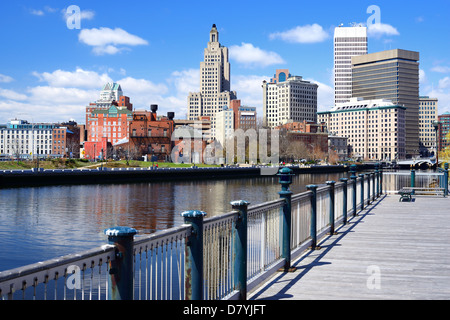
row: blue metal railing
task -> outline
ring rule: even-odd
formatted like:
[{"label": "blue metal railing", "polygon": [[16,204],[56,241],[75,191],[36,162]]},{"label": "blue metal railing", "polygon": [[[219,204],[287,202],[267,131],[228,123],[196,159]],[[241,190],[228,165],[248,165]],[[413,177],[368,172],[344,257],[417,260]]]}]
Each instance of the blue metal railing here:
[{"label": "blue metal railing", "polygon": [[[310,185],[308,191],[297,194],[290,194],[291,172],[280,170],[279,181],[282,186],[279,199],[255,205],[242,201],[232,202],[232,211],[225,214],[208,218],[202,211],[192,211],[184,213],[185,225],[143,236],[135,235],[136,230],[129,228],[113,228],[106,231],[109,238],[109,244],[89,251],[7,271],[0,272],[0,298],[7,299],[148,299],[154,300],[199,299],[207,300],[222,299],[246,299],[247,292],[259,285],[278,270],[293,271],[291,261],[307,250],[317,249],[319,240],[328,232],[332,233],[339,224],[344,224],[383,193],[386,177],[377,167],[374,172],[356,177],[356,167],[351,166],[351,179],[344,178],[337,182],[329,181],[320,186]],[[410,181],[402,181],[403,185],[396,184],[396,188],[410,185]],[[448,166],[444,175],[448,187]]]}]

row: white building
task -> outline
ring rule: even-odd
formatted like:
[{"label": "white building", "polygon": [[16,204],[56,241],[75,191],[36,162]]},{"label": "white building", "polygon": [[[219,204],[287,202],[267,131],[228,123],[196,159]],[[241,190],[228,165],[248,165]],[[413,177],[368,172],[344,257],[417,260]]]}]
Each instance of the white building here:
[{"label": "white building", "polygon": [[429,156],[431,153],[436,154],[436,132],[432,123],[438,121],[438,98],[431,98],[427,96],[420,96],[419,99],[419,136],[420,152],[422,155]]},{"label": "white building", "polygon": [[214,23],[210,32],[208,44],[204,51],[204,61],[200,62],[200,92],[193,93],[189,93],[188,100],[188,120],[196,120],[203,116],[210,116],[212,121],[211,133],[213,138],[215,137],[215,124],[212,117],[217,113],[230,106],[230,101],[236,98],[236,93],[230,90],[230,68],[228,48],[223,46],[219,42],[219,34]]},{"label": "white building", "polygon": [[340,27],[335,28],[334,37],[334,82],[335,104],[349,101],[352,96],[352,68],[351,57],[361,55],[367,54],[368,50],[367,39],[367,27]]},{"label": "white building", "polygon": [[28,123],[27,121],[15,119],[10,121],[0,129],[0,153],[2,157],[15,158],[26,158],[30,159],[36,157],[36,155],[43,156],[48,156],[52,155],[52,131],[56,126],[55,124],[39,123]]},{"label": "white building", "polygon": [[122,95],[123,97],[123,92],[121,87],[119,84],[115,83],[106,83],[101,90],[99,100],[96,101],[96,106],[99,107],[110,107],[112,102],[115,101],[117,102]]},{"label": "white building", "polygon": [[274,78],[271,78],[270,82],[263,81],[263,125],[273,128],[286,123],[291,120],[295,122],[306,121],[317,122],[317,91],[318,85],[304,80],[299,76],[292,76],[287,69],[277,69]]},{"label": "white building", "polygon": [[370,100],[364,100],[361,98],[351,98],[349,102],[338,104],[329,111],[322,112],[318,112],[318,121],[326,123],[330,135],[334,135],[348,138],[347,142],[350,147],[350,156],[364,160],[385,160],[390,161],[398,159],[404,159],[406,155],[405,148],[405,106],[395,105],[389,100],[382,99]]},{"label": "white building", "polygon": [[229,109],[225,109],[215,114],[214,119],[216,126],[216,134],[215,138],[224,148],[226,145],[226,141],[228,137],[233,137],[235,127],[234,126],[234,112],[231,108]]}]

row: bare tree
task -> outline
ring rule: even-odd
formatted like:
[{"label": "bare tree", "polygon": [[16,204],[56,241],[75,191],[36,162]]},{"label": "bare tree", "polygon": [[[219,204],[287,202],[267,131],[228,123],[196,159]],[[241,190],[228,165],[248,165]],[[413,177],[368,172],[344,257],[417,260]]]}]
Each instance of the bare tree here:
[{"label": "bare tree", "polygon": [[293,159],[294,160],[300,160],[306,158],[308,158],[309,154],[309,151],[305,143],[301,141],[291,141],[290,146],[288,149],[288,153]]}]

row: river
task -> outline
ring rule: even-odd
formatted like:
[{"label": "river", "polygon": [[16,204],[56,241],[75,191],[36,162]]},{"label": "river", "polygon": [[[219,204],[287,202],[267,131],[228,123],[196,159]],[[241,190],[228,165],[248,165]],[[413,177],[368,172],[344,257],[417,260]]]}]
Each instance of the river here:
[{"label": "river", "polygon": [[[0,189],[0,271],[6,270],[90,249],[106,243],[107,239],[102,230],[116,226],[129,226],[138,230],[139,234],[147,234],[182,224],[181,212],[193,209],[205,211],[211,217],[231,210],[230,200],[248,200],[252,205],[279,198],[280,185],[276,176],[254,178],[195,181],[173,181],[169,182],[57,186],[4,189]],[[338,181],[342,177],[348,177],[349,173],[335,173],[333,174],[302,174],[294,176],[291,192],[298,193],[305,191],[308,184],[322,184],[328,180]]]}]

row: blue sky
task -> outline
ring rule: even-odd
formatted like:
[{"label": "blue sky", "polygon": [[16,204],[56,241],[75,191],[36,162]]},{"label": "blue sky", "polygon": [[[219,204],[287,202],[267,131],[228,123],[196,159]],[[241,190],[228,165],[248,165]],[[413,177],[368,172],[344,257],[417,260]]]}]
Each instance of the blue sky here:
[{"label": "blue sky", "polygon": [[[125,95],[129,96],[136,109],[149,109],[150,104],[159,104],[161,113],[175,110],[176,118],[185,118],[188,92],[199,90],[199,66],[212,24],[217,24],[221,44],[230,48],[231,85],[244,105],[256,106],[262,116],[262,80],[271,78],[277,68],[288,68],[292,74],[301,76],[319,84],[318,99],[319,110],[327,110],[333,105],[333,29],[341,23],[346,26],[353,22],[366,24],[373,11],[366,13],[369,6],[376,5],[379,9],[378,33],[373,29],[369,34],[369,53],[398,48],[420,52],[420,94],[439,98],[439,114],[450,110],[450,4],[449,0],[433,1],[282,1],[224,1],[220,6],[210,1],[64,1],[18,0],[1,2],[0,97],[0,124],[16,117],[38,122],[57,122],[72,119],[84,124],[85,106],[97,99],[102,85],[109,81],[120,82]],[[80,29],[68,29],[66,11],[71,4],[81,8]]]}]

